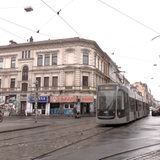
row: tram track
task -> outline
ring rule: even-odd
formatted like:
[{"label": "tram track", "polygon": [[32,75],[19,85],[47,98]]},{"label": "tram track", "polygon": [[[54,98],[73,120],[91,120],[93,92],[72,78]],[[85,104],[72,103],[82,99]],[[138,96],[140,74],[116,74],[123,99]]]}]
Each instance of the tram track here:
[{"label": "tram track", "polygon": [[[105,156],[98,159],[99,160],[110,160],[112,157],[112,159],[120,156],[123,155],[123,158],[127,153],[127,155],[135,152],[138,151],[151,148],[152,147],[159,146],[160,148],[160,143],[154,143],[156,144],[147,145],[139,147],[138,147],[131,149],[120,152],[110,155]],[[156,154],[158,152],[160,153],[160,150],[157,150],[157,151],[153,151],[147,152],[143,154],[141,152],[141,154],[139,153],[138,155],[130,156],[125,156],[127,157],[123,160],[141,160],[141,158],[144,160],[144,158],[147,159],[147,157],[150,158],[152,157],[153,159],[154,154]]]},{"label": "tram track", "polygon": [[[55,149],[45,153],[33,158],[30,159],[32,160],[36,160],[44,158],[48,156],[49,156],[55,152],[65,149],[69,147],[73,147],[73,146],[88,140],[92,138],[100,135],[101,134],[107,132],[105,131],[107,130],[101,130],[103,131],[99,131],[99,132],[94,134],[78,140],[73,142],[71,142],[66,145],[61,146]],[[112,130],[114,128],[109,128],[107,131]]]},{"label": "tram track", "polygon": [[[0,133],[0,147],[2,152],[6,152],[8,150],[16,150],[17,147],[25,151],[30,152],[31,157],[34,157],[31,159],[38,159],[42,157],[48,156],[48,155],[57,151],[59,151],[68,147],[71,147],[92,138],[105,132],[112,128],[107,128],[109,129],[98,127],[94,122],[88,121],[87,123],[86,119],[81,121],[81,120],[73,122],[68,123],[66,124],[54,126],[56,124],[52,124],[42,128],[31,129],[27,130],[21,130],[4,133]],[[29,148],[35,148],[35,150],[31,149]],[[39,137],[44,137],[42,138],[37,138]]]}]

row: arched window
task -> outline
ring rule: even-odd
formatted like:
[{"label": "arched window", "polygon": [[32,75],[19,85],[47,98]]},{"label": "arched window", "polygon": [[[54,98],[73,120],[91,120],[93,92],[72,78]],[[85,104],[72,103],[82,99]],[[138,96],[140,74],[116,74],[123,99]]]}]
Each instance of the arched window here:
[{"label": "arched window", "polygon": [[28,84],[26,83],[22,83],[22,91],[27,91],[28,89]]},{"label": "arched window", "polygon": [[22,72],[22,80],[28,80],[28,66],[24,66]]}]

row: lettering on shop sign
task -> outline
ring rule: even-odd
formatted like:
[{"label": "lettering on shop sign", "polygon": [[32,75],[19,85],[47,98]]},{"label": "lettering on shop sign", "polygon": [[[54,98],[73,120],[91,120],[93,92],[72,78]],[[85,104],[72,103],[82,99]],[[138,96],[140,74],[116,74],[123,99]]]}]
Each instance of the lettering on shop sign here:
[{"label": "lettering on shop sign", "polygon": [[92,96],[84,96],[82,97],[81,98],[81,102],[93,102],[94,101],[94,97]]},{"label": "lettering on shop sign", "polygon": [[61,97],[61,102],[76,102],[77,98],[76,100],[76,96],[72,96],[74,97]]},{"label": "lettering on shop sign", "polygon": [[70,96],[65,97],[51,96],[50,98],[50,102],[77,102],[77,96],[68,97]]}]

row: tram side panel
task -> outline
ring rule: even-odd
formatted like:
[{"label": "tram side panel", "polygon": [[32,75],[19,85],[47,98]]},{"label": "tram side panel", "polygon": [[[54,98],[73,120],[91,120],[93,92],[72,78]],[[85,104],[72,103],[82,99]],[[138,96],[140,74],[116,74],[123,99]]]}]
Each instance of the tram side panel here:
[{"label": "tram side panel", "polygon": [[129,100],[130,114],[130,121],[133,121],[137,119],[136,112],[136,100],[134,98],[130,97],[129,96]]}]

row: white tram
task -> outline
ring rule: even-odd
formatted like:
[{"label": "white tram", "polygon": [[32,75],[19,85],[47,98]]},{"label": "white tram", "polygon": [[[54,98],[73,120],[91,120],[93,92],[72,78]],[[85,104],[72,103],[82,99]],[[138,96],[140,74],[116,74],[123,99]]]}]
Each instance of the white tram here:
[{"label": "white tram", "polygon": [[96,116],[96,120],[97,124],[111,125],[118,124],[123,124],[131,122],[144,117],[148,115],[149,113],[149,105],[146,99],[135,92],[124,86],[122,86],[116,83],[109,83],[102,85],[98,85],[97,90],[97,104],[96,108],[97,108]]}]

